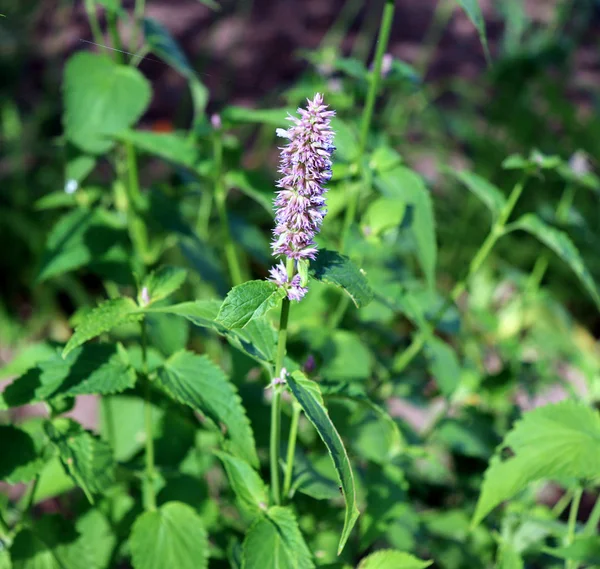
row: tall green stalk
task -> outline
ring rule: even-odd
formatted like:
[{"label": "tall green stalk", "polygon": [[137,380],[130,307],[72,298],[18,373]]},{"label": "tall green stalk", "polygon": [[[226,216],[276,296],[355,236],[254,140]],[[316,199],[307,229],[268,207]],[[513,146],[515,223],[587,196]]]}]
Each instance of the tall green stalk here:
[{"label": "tall green stalk", "polygon": [[85,0],[84,4],[88,20],[92,33],[95,42],[103,53],[107,53],[108,51],[104,44],[103,34],[100,27],[94,0]]},{"label": "tall green stalk", "polygon": [[[287,331],[289,316],[290,302],[287,297],[282,300],[278,338],[277,351],[275,363],[274,374],[272,380],[273,395],[271,405],[270,450],[271,489],[273,501],[278,506],[281,502],[280,478],[279,473],[279,456],[281,444],[281,396],[283,388],[282,381],[282,372],[287,346]],[[293,274],[293,268],[294,264],[293,259],[288,259],[287,266],[287,270],[290,282]]]},{"label": "tall green stalk", "polygon": [[[456,302],[465,290],[469,281],[479,270],[491,252],[497,241],[504,233],[506,225],[523,190],[525,182],[525,178],[514,186],[505,205],[498,218],[493,224],[490,232],[471,261],[467,274],[453,288],[450,294],[451,301]],[[398,373],[404,370],[424,346],[430,332],[429,330],[419,330],[408,347],[394,363],[394,371]],[[442,307],[434,319],[431,327],[435,327],[445,314],[452,302],[448,301]]]},{"label": "tall green stalk", "polygon": [[145,0],[136,0],[134,10],[134,23],[132,35],[131,50],[132,52],[136,52],[138,48],[137,44],[139,40],[143,26],[143,19],[145,11]]},{"label": "tall green stalk", "polygon": [[283,486],[283,498],[288,500],[291,487],[295,454],[296,443],[297,439],[299,421],[301,413],[301,406],[295,401],[292,408],[292,417],[288,439],[288,443]]},{"label": "tall green stalk", "polygon": [[232,285],[235,286],[244,282],[235,246],[232,239],[228,220],[226,204],[227,192],[223,178],[223,144],[220,129],[214,133],[214,145],[215,177],[214,181],[215,187],[215,200],[220,221],[224,245],[225,254]]},{"label": "tall green stalk", "polygon": [[145,464],[146,474],[144,482],[144,506],[146,510],[151,511],[156,509],[156,497],[154,485],[155,477],[154,450],[153,427],[153,418],[151,402],[150,384],[148,376],[147,349],[147,332],[145,318],[140,322],[141,332],[142,372],[145,389],[144,414],[145,446]]},{"label": "tall green stalk", "polygon": [[[571,503],[567,527],[566,546],[568,546],[572,544],[574,540],[578,513],[581,500],[583,493],[583,488],[579,485],[574,492],[573,499]],[[579,562],[575,560],[565,559],[565,569],[577,569]]]}]

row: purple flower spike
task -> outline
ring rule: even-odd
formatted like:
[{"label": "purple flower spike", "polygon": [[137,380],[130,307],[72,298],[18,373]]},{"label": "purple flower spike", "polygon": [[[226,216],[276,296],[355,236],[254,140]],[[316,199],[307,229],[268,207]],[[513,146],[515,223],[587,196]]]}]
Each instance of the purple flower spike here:
[{"label": "purple flower spike", "polygon": [[[273,254],[277,257],[284,257],[294,260],[295,273],[299,265],[315,259],[317,252],[314,237],[320,230],[326,211],[324,186],[331,178],[331,156],[335,148],[333,144],[334,134],[329,123],[336,112],[327,110],[321,94],[316,94],[313,100],[308,100],[307,109],[298,109],[299,117],[288,116],[293,125],[287,129],[277,129],[277,135],[288,140],[287,145],[281,149],[281,155],[279,171],[282,175],[277,184],[279,189],[274,203],[276,212],[275,216],[276,224],[272,246]],[[307,292],[303,278],[297,273],[290,280],[283,262],[270,271],[270,279],[280,286],[286,288],[289,300],[300,300]]]},{"label": "purple flower spike", "polygon": [[289,140],[288,145],[281,149],[280,172],[282,176],[277,185],[280,189],[275,202],[277,225],[275,229],[272,247],[275,256],[284,256],[295,259],[315,259],[317,251],[313,238],[319,231],[326,212],[324,195],[326,191],[323,185],[331,179],[331,155],[334,149],[333,142],[334,134],[330,126],[330,120],[335,115],[335,111],[328,111],[321,94],[316,94],[313,100],[308,100],[307,109],[298,109],[301,118],[289,116],[288,119],[294,123],[288,130],[278,129],[276,134]]}]

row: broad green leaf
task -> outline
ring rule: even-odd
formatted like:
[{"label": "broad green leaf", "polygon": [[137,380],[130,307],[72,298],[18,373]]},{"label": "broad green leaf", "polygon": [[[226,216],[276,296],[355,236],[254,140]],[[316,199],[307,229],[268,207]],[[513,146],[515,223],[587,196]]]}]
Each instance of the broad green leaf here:
[{"label": "broad green leaf", "polygon": [[425,349],[425,354],[428,361],[428,367],[431,373],[434,377],[443,395],[448,399],[452,396],[459,385],[461,373],[461,367],[457,356],[454,350],[447,343],[432,334],[426,342]]},{"label": "broad green leaf", "polygon": [[494,185],[482,177],[474,173],[465,170],[461,171],[455,171],[448,169],[451,173],[471,191],[478,199],[482,201],[492,214],[493,218],[497,218],[506,204],[506,200],[502,192]]},{"label": "broad green leaf", "polygon": [[435,230],[435,222],[433,205],[430,193],[423,180],[417,173],[404,166],[397,166],[396,168],[380,173],[376,178],[376,184],[384,196],[400,199],[411,205],[413,209],[410,230],[414,237],[417,248],[417,256],[427,282],[432,291],[435,287],[435,275],[437,260],[437,246]]},{"label": "broad green leaf", "polygon": [[592,536],[585,536],[577,537],[572,544],[566,546],[555,548],[545,548],[544,552],[558,558],[577,562],[577,565],[583,564],[590,567],[600,565],[600,537],[596,535]]},{"label": "broad green leaf", "polygon": [[600,414],[586,405],[573,401],[566,401],[556,404],[550,404],[527,412],[506,436],[500,447],[510,449],[513,456],[503,461],[499,454],[492,459],[486,471],[482,488],[473,518],[473,525],[478,524],[495,507],[525,488],[531,482],[542,479],[576,478],[581,479],[596,478],[600,469]]},{"label": "broad green leaf", "polygon": [[368,282],[363,270],[358,268],[351,262],[349,258],[334,251],[325,249],[319,251],[317,259],[310,264],[310,273],[312,277],[320,281],[328,284],[332,284],[343,289],[350,297],[358,309],[365,306],[373,299],[374,294]]},{"label": "broad green leaf", "polygon": [[349,124],[346,123],[337,117],[334,117],[331,121],[331,125],[332,129],[335,134],[335,147],[336,145],[335,157],[350,163],[355,160],[359,152],[358,137]]},{"label": "broad green leaf", "polygon": [[94,502],[93,495],[101,493],[115,483],[115,464],[110,446],[91,433],[83,429],[81,425],[72,419],[58,418],[46,424],[46,432],[52,443],[58,451],[63,466],[67,472],[84,492],[90,502]]},{"label": "broad green leaf", "polygon": [[365,380],[369,378],[372,371],[374,358],[370,350],[361,340],[357,334],[346,330],[336,330],[326,335],[325,342],[317,348],[323,359],[323,364],[320,371],[323,377],[330,381]]},{"label": "broad green leaf", "polygon": [[198,149],[190,139],[178,133],[159,133],[150,131],[136,130],[129,130],[119,133],[118,138],[123,141],[130,143],[137,149],[186,168],[192,169],[197,163],[199,158]]},{"label": "broad green leaf", "polygon": [[62,355],[65,357],[74,349],[91,339],[101,334],[109,331],[113,328],[122,324],[138,321],[143,318],[143,314],[133,300],[129,298],[119,298],[106,301],[99,305],[84,316],[82,320],[76,327],[74,333],[65,347]]},{"label": "broad green leaf", "polygon": [[526,231],[534,236],[553,251],[566,263],[579,279],[598,307],[600,307],[600,295],[592,276],[585,265],[578,250],[572,242],[567,234],[550,226],[533,214],[526,214],[507,227],[508,231],[512,231],[520,229]]},{"label": "broad green leaf", "polygon": [[488,65],[491,65],[491,59],[487,39],[485,21],[479,4],[479,0],[456,0],[465,12],[477,30],[484,52]]},{"label": "broad green leaf", "polygon": [[95,157],[87,155],[78,155],[67,162],[65,170],[65,179],[68,183],[69,180],[74,180],[80,184],[92,171],[96,165],[97,161]]},{"label": "broad green leaf", "polygon": [[264,280],[254,280],[234,287],[227,295],[220,309],[216,319],[218,323],[229,329],[242,328],[254,319],[259,318],[278,305],[285,296],[285,290],[272,282]]},{"label": "broad green leaf", "polygon": [[17,534],[10,548],[10,552],[14,569],[69,569],[96,568],[94,552],[73,526],[61,515],[49,515],[34,521],[31,526],[23,529]]},{"label": "broad green leaf", "polygon": [[235,123],[260,123],[277,127],[281,127],[286,124],[286,117],[290,114],[294,114],[294,109],[290,108],[278,109],[252,109],[243,107],[231,106],[227,106],[221,115],[223,121]]},{"label": "broad green leaf", "polygon": [[381,550],[373,553],[361,560],[357,569],[423,569],[431,565],[432,561],[423,561],[408,553],[389,549],[387,550]]},{"label": "broad green leaf", "polygon": [[234,170],[226,174],[225,181],[226,185],[230,188],[236,188],[255,201],[265,209],[271,217],[273,214],[273,199],[274,195],[273,182],[258,172],[243,170]]},{"label": "broad green leaf", "polygon": [[407,201],[396,198],[390,198],[382,197],[373,201],[368,207],[362,219],[361,223],[366,234],[377,236],[389,229],[400,227],[405,215],[407,207]]},{"label": "broad green leaf", "polygon": [[198,515],[190,506],[177,502],[168,502],[156,510],[143,513],[134,523],[129,541],[134,569],[159,569],[174,568],[181,569],[208,569],[209,543],[202,519]]},{"label": "broad green leaf", "polygon": [[257,514],[266,509],[269,502],[267,489],[260,476],[248,462],[227,453],[217,451],[215,453],[221,461],[225,469],[231,486],[239,502],[244,509],[253,514]]},{"label": "broad green leaf", "polygon": [[0,454],[2,458],[0,462],[0,480],[12,484],[31,481],[42,469],[46,461],[44,454],[44,442],[41,437],[33,436],[25,430],[11,425],[0,425]]},{"label": "broad green leaf", "polygon": [[288,377],[287,383],[298,402],[324,442],[332,459],[342,490],[346,505],[345,519],[338,549],[338,555],[342,551],[346,542],[359,515],[356,503],[356,493],[354,479],[350,462],[341,438],[331,420],[324,404],[322,396],[318,386],[315,382],[308,380],[303,373],[297,371]]},{"label": "broad green leaf", "polygon": [[150,102],[151,90],[149,83],[136,67],[118,64],[108,56],[85,51],[77,53],[70,58],[66,66],[63,90],[65,101],[64,125],[66,138],[90,154],[100,154],[109,150],[114,144],[113,136],[130,127],[139,119]]},{"label": "broad green leaf", "polygon": [[149,274],[144,280],[142,284],[142,291],[146,288],[147,299],[140,298],[140,304],[150,305],[169,296],[181,287],[185,280],[188,272],[185,269],[171,266],[164,266]]},{"label": "broad green leaf", "polygon": [[129,249],[129,243],[127,233],[115,216],[100,209],[91,210],[77,209],[63,216],[53,228],[48,237],[44,254],[42,258],[40,270],[37,279],[41,281],[84,266],[102,271],[103,267],[118,264],[122,265],[124,271],[130,272]]},{"label": "broad green leaf", "polygon": [[311,554],[298,527],[297,522],[291,510],[281,507],[273,507],[263,516],[256,520],[247,533],[243,545],[243,569],[313,569],[314,565]]},{"label": "broad green leaf", "polygon": [[14,358],[0,369],[0,381],[8,378],[21,375],[30,369],[36,366],[37,363],[51,357],[55,354],[56,349],[46,342],[42,342],[29,345],[20,350]]},{"label": "broad green leaf", "polygon": [[339,486],[334,480],[327,477],[316,470],[309,458],[304,455],[300,449],[296,448],[293,466],[293,475],[290,496],[291,497],[297,492],[307,495],[318,500],[327,500],[339,498],[340,494]]},{"label": "broad green leaf", "polygon": [[8,386],[0,398],[0,407],[14,407],[40,401],[46,401],[58,397],[69,397],[86,394],[104,395],[121,392],[134,386],[136,376],[125,351],[121,346],[110,344],[90,344],[74,349],[64,358],[57,352],[51,357],[43,361]]},{"label": "broad green leaf", "polygon": [[[94,567],[88,569],[111,569],[111,559],[118,540],[113,526],[105,514],[98,509],[91,508],[83,514],[79,516],[76,522],[76,529],[81,534],[82,538],[88,547],[92,549],[96,563]],[[119,509],[116,498],[112,495],[112,512]],[[117,520],[113,518],[115,524]]]},{"label": "broad green leaf", "polygon": [[201,356],[184,350],[170,357],[158,371],[156,381],[168,394],[178,401],[205,415],[217,425],[225,427],[225,435],[228,441],[229,451],[247,461],[253,466],[258,466],[258,462],[252,430],[239,396],[234,385],[228,381],[224,373],[205,355]]}]

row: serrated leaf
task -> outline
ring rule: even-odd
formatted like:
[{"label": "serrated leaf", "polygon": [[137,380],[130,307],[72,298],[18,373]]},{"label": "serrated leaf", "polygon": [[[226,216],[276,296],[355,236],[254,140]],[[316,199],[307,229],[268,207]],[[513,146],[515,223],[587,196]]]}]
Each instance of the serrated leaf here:
[{"label": "serrated leaf", "polygon": [[486,31],[485,20],[481,11],[478,0],[455,0],[463,9],[477,30],[484,52],[488,64],[491,64],[491,57],[490,57]]},{"label": "serrated leaf", "polygon": [[225,469],[231,486],[242,508],[255,515],[261,512],[267,508],[269,501],[267,488],[259,475],[248,462],[227,453],[217,451],[215,453],[221,461]]},{"label": "serrated leaf", "polygon": [[313,569],[314,565],[311,554],[298,527],[294,514],[289,509],[281,507],[273,507],[262,517],[257,520],[249,529],[243,544],[243,569]]},{"label": "serrated leaf", "polygon": [[572,478],[584,479],[597,477],[600,470],[600,414],[586,405],[573,401],[565,401],[560,403],[543,406],[526,413],[507,435],[500,448],[509,448],[514,456],[502,461],[498,454],[491,461],[486,471],[482,488],[473,518],[473,525],[477,524],[494,508],[503,501],[510,498],[536,480],[545,479]]},{"label": "serrated leaf", "polygon": [[246,460],[253,466],[258,466],[258,462],[252,430],[239,396],[234,385],[228,381],[224,373],[206,355],[201,356],[184,350],[170,357],[158,371],[156,381],[161,388],[178,401],[205,415],[218,426],[224,426],[226,430],[225,436],[229,442],[228,449],[232,454],[239,456]]},{"label": "serrated leaf", "polygon": [[77,395],[90,394],[104,395],[120,392],[133,387],[136,377],[135,372],[129,362],[125,351],[117,345],[107,344],[91,344],[72,350],[65,359],[56,351],[52,357],[45,360],[9,385],[0,398],[5,407],[14,407],[40,401],[45,401],[58,397],[72,397]]},{"label": "serrated leaf", "polygon": [[272,282],[263,280],[255,280],[233,287],[227,295],[220,309],[216,319],[218,323],[229,329],[242,328],[254,319],[259,318],[278,305],[285,296],[285,290]]},{"label": "serrated leaf", "polygon": [[404,166],[399,166],[395,168],[379,174],[376,179],[376,184],[384,196],[397,198],[405,201],[413,207],[410,230],[414,237],[417,248],[417,258],[430,289],[435,289],[435,274],[437,262],[437,246],[435,230],[435,219],[431,195],[422,178],[415,172]]},{"label": "serrated leaf", "polygon": [[373,553],[361,560],[357,569],[423,569],[431,565],[432,561],[423,561],[408,553],[402,552],[395,550],[387,549],[389,550],[381,550]]},{"label": "serrated leaf", "polygon": [[29,433],[24,430],[11,425],[0,425],[0,454],[2,458],[0,462],[0,480],[12,484],[32,481],[42,469],[46,460],[42,453],[43,449],[43,441],[39,438],[32,437]]},{"label": "serrated leaf", "polygon": [[118,139],[130,143],[139,150],[175,164],[190,169],[194,168],[199,159],[198,149],[190,139],[182,134],[174,133],[159,133],[150,131],[134,130],[129,130],[118,133]]},{"label": "serrated leaf", "polygon": [[34,521],[32,525],[21,530],[16,536],[10,548],[10,552],[14,569],[67,569],[96,568],[94,552],[71,524],[61,515],[50,515]]},{"label": "serrated leaf", "polygon": [[317,259],[311,263],[309,272],[312,277],[320,281],[328,284],[332,284],[343,289],[350,297],[358,309],[365,306],[373,299],[374,294],[363,272],[352,263],[349,258],[336,252],[331,250],[324,249],[319,251]]},{"label": "serrated leaf", "polygon": [[88,431],[84,430],[80,424],[73,420],[65,418],[58,418],[46,424],[46,432],[52,443],[56,448],[65,469],[79,487],[81,487],[90,502],[94,502],[93,495],[101,493],[114,484],[115,480],[115,464],[110,446]]},{"label": "serrated leaf", "polygon": [[207,569],[208,565],[209,547],[207,535],[202,520],[190,506],[177,502],[168,502],[156,510],[143,513],[134,523],[129,540],[131,550],[133,567],[137,569],[164,569],[168,568],[187,569]]},{"label": "serrated leaf", "polygon": [[526,214],[507,227],[510,232],[518,229],[526,231],[534,236],[553,251],[566,263],[579,279],[598,307],[600,307],[600,295],[592,276],[585,265],[578,250],[566,233],[556,229],[547,224],[533,214]]},{"label": "serrated leaf", "polygon": [[472,172],[466,171],[458,171],[448,170],[474,194],[478,199],[482,201],[492,214],[493,218],[497,218],[506,204],[506,200],[502,192],[494,185],[484,178]]},{"label": "serrated leaf", "polygon": [[341,485],[346,507],[344,525],[340,539],[338,550],[338,555],[342,551],[346,542],[359,515],[356,503],[356,493],[354,479],[349,459],[341,438],[331,420],[324,404],[318,384],[307,379],[302,372],[297,371],[288,377],[287,383],[299,404],[325,444],[332,460]]},{"label": "serrated leaf", "polygon": [[65,113],[63,119],[66,137],[86,152],[93,154],[100,154],[109,150],[114,144],[113,136],[130,127],[139,119],[150,102],[151,92],[150,85],[138,69],[131,66],[119,65],[109,56],[80,51],[71,57],[66,66],[64,82]]},{"label": "serrated leaf", "polygon": [[114,216],[99,209],[93,210],[77,209],[63,216],[52,229],[48,237],[38,276],[39,281],[54,277],[84,266],[95,269],[101,270],[104,265],[120,264],[126,271],[130,273],[129,250],[129,243],[126,230],[121,227]]},{"label": "serrated leaf", "polygon": [[185,269],[171,266],[164,266],[149,274],[144,280],[142,284],[142,290],[146,289],[147,299],[139,298],[147,306],[148,306],[169,296],[181,287],[187,276],[187,272]]},{"label": "serrated leaf", "polygon": [[86,314],[76,327],[74,333],[65,347],[62,355],[65,357],[73,350],[87,341],[120,325],[141,320],[143,316],[135,302],[129,298],[118,298],[109,300],[104,302]]}]

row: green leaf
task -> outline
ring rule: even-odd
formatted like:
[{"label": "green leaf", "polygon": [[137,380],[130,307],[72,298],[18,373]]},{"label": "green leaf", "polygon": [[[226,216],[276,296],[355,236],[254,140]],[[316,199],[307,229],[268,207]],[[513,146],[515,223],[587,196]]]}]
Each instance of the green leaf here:
[{"label": "green leaf", "polygon": [[201,356],[184,350],[170,357],[158,371],[156,381],[164,390],[176,400],[205,415],[218,426],[224,426],[229,444],[229,451],[247,461],[253,466],[258,466],[253,434],[249,422],[234,385],[228,381],[224,373],[205,355]]},{"label": "green leaf", "polygon": [[262,517],[257,520],[249,529],[243,544],[243,569],[313,569],[314,565],[311,554],[298,527],[296,520],[291,510],[281,507],[273,507]]},{"label": "green leaf", "polygon": [[150,102],[151,90],[149,83],[136,67],[118,64],[109,56],[83,51],[72,56],[66,66],[64,85],[65,110],[64,125],[66,137],[83,150],[92,154],[100,154],[109,150],[114,144],[113,136],[130,127],[140,118]]},{"label": "green leaf", "polygon": [[233,287],[227,295],[217,315],[216,321],[229,329],[242,328],[254,319],[259,318],[278,305],[286,294],[284,289],[269,281],[263,280],[255,280]]},{"label": "green leaf", "polygon": [[267,508],[269,502],[267,489],[259,474],[244,460],[223,452],[217,451],[215,453],[221,461],[225,469],[231,486],[241,506],[247,511],[255,515],[263,511]]},{"label": "green leaf", "polygon": [[12,484],[32,481],[42,469],[46,461],[43,455],[43,440],[39,437],[34,437],[24,430],[11,425],[0,425],[0,454],[2,458],[0,462],[0,480]]},{"label": "green leaf", "polygon": [[418,260],[430,289],[435,289],[435,273],[437,261],[437,248],[433,205],[430,193],[423,180],[417,173],[404,166],[400,166],[379,174],[376,179],[376,184],[385,197],[394,197],[408,202],[413,208],[413,218],[410,228],[416,243],[418,255]]},{"label": "green leaf", "polygon": [[560,403],[547,405],[528,412],[523,417],[506,436],[500,448],[509,448],[514,455],[503,461],[499,454],[492,459],[486,471],[482,488],[473,518],[472,525],[477,525],[493,508],[525,488],[531,482],[542,479],[576,478],[581,479],[597,477],[600,470],[600,414],[583,404],[573,401],[565,401]]},{"label": "green leaf", "polygon": [[435,336],[431,335],[426,342],[425,349],[425,354],[427,358],[429,370],[434,377],[444,397],[449,398],[453,395],[459,384],[461,373],[461,367],[457,356],[454,350],[447,343]]},{"label": "green leaf", "polygon": [[278,109],[252,109],[243,107],[231,106],[227,106],[221,115],[223,121],[235,123],[260,123],[277,127],[281,127],[286,124],[286,117],[290,114],[294,114],[295,109],[290,108]]},{"label": "green leaf", "polygon": [[600,565],[600,537],[595,536],[586,536],[578,537],[569,545],[557,548],[544,548],[544,552],[558,558],[577,562],[577,565],[583,564],[587,566],[596,566]]},{"label": "green leaf", "polygon": [[358,138],[356,134],[349,124],[346,123],[337,117],[336,117],[331,120],[331,125],[332,129],[335,134],[335,142],[336,150],[335,154],[336,158],[340,159],[347,162],[351,162],[355,160],[359,151]]},{"label": "green leaf", "polygon": [[13,565],[13,569],[67,569],[96,568],[94,552],[71,524],[61,515],[50,515],[34,521],[31,526],[21,530],[16,536],[10,550]]},{"label": "green leaf", "polygon": [[119,298],[106,301],[101,304],[87,313],[76,327],[74,333],[65,347],[62,355],[65,357],[73,350],[87,341],[120,325],[141,320],[143,318],[143,314],[133,300],[129,298]]},{"label": "green leaf", "polygon": [[371,554],[360,561],[357,569],[423,569],[431,565],[432,561],[423,561],[407,553],[389,549],[387,550],[381,550]]},{"label": "green leaf", "polygon": [[389,229],[400,227],[405,215],[407,208],[407,204],[405,200],[394,198],[381,197],[370,203],[362,219],[361,223],[368,235],[372,235],[377,236]]},{"label": "green leaf", "polygon": [[58,451],[63,466],[67,472],[84,492],[90,502],[94,503],[93,494],[102,493],[115,483],[115,464],[110,446],[91,433],[83,429],[81,425],[73,420],[65,418],[58,418],[46,424],[46,432],[51,441]]},{"label": "green leaf", "polygon": [[359,515],[356,503],[356,493],[354,479],[350,462],[341,438],[330,419],[319,389],[318,384],[307,379],[302,372],[297,371],[288,377],[287,383],[298,402],[324,442],[332,459],[342,490],[346,505],[345,519],[338,549],[338,555],[342,551],[346,542]]},{"label": "green leaf", "polygon": [[479,5],[478,0],[456,0],[465,12],[477,30],[484,52],[485,57],[488,65],[491,65],[491,59],[487,39],[485,21]]},{"label": "green leaf", "polygon": [[129,243],[126,230],[122,227],[115,216],[100,209],[91,210],[77,209],[63,216],[53,228],[48,237],[38,276],[39,281],[54,277],[84,266],[101,271],[105,265],[121,264],[125,271],[130,272],[129,251]]},{"label": "green leaf", "polygon": [[146,512],[137,518],[133,526],[129,541],[132,557],[132,564],[135,569],[164,569],[168,568],[187,569],[208,569],[209,546],[207,536],[202,520],[190,506],[177,502],[168,502],[156,510]]},{"label": "green leaf", "polygon": [[357,308],[363,307],[370,303],[374,296],[374,294],[366,278],[363,270],[358,268],[351,262],[349,258],[336,252],[331,250],[324,249],[319,251],[317,259],[310,264],[310,273],[312,277],[320,281],[328,284],[332,284],[343,289],[351,298]]},{"label": "green leaf", "polygon": [[317,471],[310,460],[296,447],[293,468],[293,475],[290,496],[298,492],[319,500],[327,500],[339,498],[340,494],[339,486],[334,480],[327,477]]},{"label": "green leaf", "polygon": [[103,395],[121,392],[134,386],[136,376],[125,351],[121,346],[109,344],[90,344],[73,350],[64,359],[56,351],[53,356],[45,360],[9,385],[0,398],[0,407],[14,407],[59,397],[69,397],[86,394],[94,394]]},{"label": "green leaf", "polygon": [[168,266],[164,266],[154,271],[145,278],[142,284],[142,290],[146,288],[147,299],[142,299],[140,293],[140,304],[150,305],[169,296],[181,287],[185,280],[188,272],[182,268]]},{"label": "green leaf", "polygon": [[131,130],[121,132],[118,136],[120,140],[130,143],[137,149],[186,168],[193,169],[199,159],[198,149],[190,139],[178,133],[160,133],[149,131]]},{"label": "green leaf", "polygon": [[526,214],[515,222],[510,224],[507,229],[508,232],[520,229],[526,231],[534,236],[558,255],[566,263],[579,279],[598,307],[600,307],[600,295],[592,277],[584,263],[579,252],[567,234],[550,226],[533,214]]},{"label": "green leaf", "polygon": [[505,206],[506,200],[503,194],[499,189],[484,178],[472,172],[466,171],[455,171],[447,169],[451,173],[471,191],[477,198],[481,200],[490,211],[494,219],[498,217],[500,213]]},{"label": "green leaf", "polygon": [[273,184],[271,180],[265,177],[258,172],[243,170],[234,170],[226,174],[225,179],[226,185],[230,188],[236,188],[262,206],[271,217],[273,214]]},{"label": "green leaf", "polygon": [[56,350],[50,344],[43,342],[31,344],[18,351],[17,355],[9,362],[3,365],[0,371],[0,380],[2,380],[21,375],[30,369],[36,366],[37,363],[53,356]]}]

